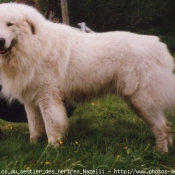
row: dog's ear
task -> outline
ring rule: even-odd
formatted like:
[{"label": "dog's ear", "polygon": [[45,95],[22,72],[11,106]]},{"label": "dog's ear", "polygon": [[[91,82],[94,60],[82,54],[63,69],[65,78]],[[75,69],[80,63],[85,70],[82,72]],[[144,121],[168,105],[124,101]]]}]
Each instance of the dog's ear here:
[{"label": "dog's ear", "polygon": [[27,20],[26,21],[28,24],[31,30],[32,34],[36,34],[36,27],[35,26],[31,21]]}]

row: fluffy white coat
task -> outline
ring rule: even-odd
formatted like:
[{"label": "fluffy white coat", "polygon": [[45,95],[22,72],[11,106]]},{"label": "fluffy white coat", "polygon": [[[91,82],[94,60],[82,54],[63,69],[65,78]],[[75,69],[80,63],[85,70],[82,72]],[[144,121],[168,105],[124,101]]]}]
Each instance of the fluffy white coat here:
[{"label": "fluffy white coat", "polygon": [[140,35],[127,32],[114,32],[87,34],[78,32],[72,28],[61,24],[55,24],[46,20],[41,14],[34,9],[25,5],[21,5],[13,3],[0,5],[0,40],[6,39],[4,45],[0,42],[1,64],[1,80],[3,88],[2,91],[3,95],[10,100],[17,99],[24,104],[27,114],[31,141],[35,143],[42,134],[46,132],[49,142],[55,145],[60,141],[67,131],[68,123],[64,105],[68,106],[73,102],[77,102],[91,98],[94,96],[109,93],[119,94],[125,98],[139,115],[150,127],[155,135],[157,149],[168,152],[168,146],[172,144],[170,125],[166,120],[164,115],[164,111],[174,106],[175,99],[174,80],[173,70],[174,68],[174,62],[165,44],[161,43],[159,38],[154,36]]}]

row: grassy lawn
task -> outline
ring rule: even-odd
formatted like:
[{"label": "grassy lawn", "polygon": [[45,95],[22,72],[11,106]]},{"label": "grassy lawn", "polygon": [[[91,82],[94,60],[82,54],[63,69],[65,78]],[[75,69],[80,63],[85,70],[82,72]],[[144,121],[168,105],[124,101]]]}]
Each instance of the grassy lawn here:
[{"label": "grassy lawn", "polygon": [[[95,174],[114,174],[115,170],[130,170],[134,169],[146,171],[153,169],[156,170],[166,170],[168,171],[175,170],[175,147],[171,147],[168,154],[162,154],[155,151],[154,147],[155,143],[154,136],[145,123],[134,114],[122,99],[111,96],[107,96],[107,97],[89,102],[82,105],[78,105],[73,115],[70,119],[70,130],[65,139],[60,143],[60,147],[56,149],[47,146],[47,137],[43,138],[39,144],[29,144],[29,136],[27,124],[18,124],[6,122],[0,120],[0,127],[2,131],[2,138],[0,141],[0,174],[12,172],[23,170],[22,174],[30,174],[31,170],[36,171],[40,174],[44,173],[48,174],[52,174],[56,173],[61,174],[77,174],[83,172],[83,174],[91,174],[94,172],[89,170],[96,170]],[[175,124],[174,113],[167,113],[167,116],[172,123],[174,123],[172,130],[173,132]],[[70,170],[66,172],[60,170]]]}]

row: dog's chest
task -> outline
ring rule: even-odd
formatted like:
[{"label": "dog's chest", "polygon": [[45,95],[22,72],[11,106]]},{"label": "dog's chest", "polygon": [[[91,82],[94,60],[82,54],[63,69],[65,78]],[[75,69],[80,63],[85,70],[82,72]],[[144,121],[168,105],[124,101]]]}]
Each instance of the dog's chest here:
[{"label": "dog's chest", "polygon": [[24,96],[23,94],[27,93],[26,94],[26,95],[30,93],[29,88],[30,90],[29,83],[29,79],[26,77],[18,76],[12,77],[14,76],[8,76],[7,74],[3,74],[3,72],[1,76],[2,86],[2,94],[7,98],[10,100],[17,99],[21,101],[22,103],[24,99]]}]

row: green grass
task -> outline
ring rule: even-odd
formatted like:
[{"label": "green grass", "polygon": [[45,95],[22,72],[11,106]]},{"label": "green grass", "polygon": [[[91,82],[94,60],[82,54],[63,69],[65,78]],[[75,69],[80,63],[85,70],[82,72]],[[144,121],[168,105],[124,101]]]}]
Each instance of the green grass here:
[{"label": "green grass", "polygon": [[[0,174],[4,170],[8,170],[9,173],[12,169],[18,171],[22,170],[26,170],[25,174],[31,174],[26,171],[34,170],[40,170],[52,174],[54,170],[57,174],[57,170],[75,170],[74,174],[85,169],[90,170],[97,169],[105,174],[113,174],[114,169],[118,169],[129,170],[133,169],[142,170],[148,170],[152,169],[157,170],[175,170],[175,147],[171,147],[168,154],[162,154],[154,150],[155,140],[152,133],[145,123],[134,114],[122,99],[111,96],[107,96],[106,98],[98,99],[78,106],[74,114],[70,119],[70,129],[65,139],[58,149],[55,149],[47,146],[47,137],[43,138],[39,144],[29,144],[29,136],[27,124],[18,124],[5,122],[0,119],[0,127],[2,131],[2,138],[0,141]],[[168,119],[175,124],[174,114],[173,112],[167,114]],[[61,172],[64,174],[69,174],[68,173]],[[88,172],[84,172],[84,174],[88,174]],[[172,126],[172,131],[175,129]],[[112,171],[111,173],[107,171]]]}]

